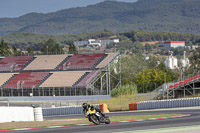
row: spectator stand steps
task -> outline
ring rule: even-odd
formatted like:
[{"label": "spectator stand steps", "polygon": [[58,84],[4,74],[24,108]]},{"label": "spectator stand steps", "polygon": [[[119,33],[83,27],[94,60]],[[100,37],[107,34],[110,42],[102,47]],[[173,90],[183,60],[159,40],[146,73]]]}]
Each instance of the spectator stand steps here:
[{"label": "spectator stand steps", "polygon": [[1,60],[0,63],[0,71],[3,72],[14,72],[21,71],[22,69],[25,65],[27,63],[34,57],[32,56],[9,56],[11,57],[6,57]]},{"label": "spectator stand steps", "polygon": [[20,87],[27,88],[32,88],[33,86],[37,86],[48,73],[49,72],[22,72],[18,74],[3,87],[6,88],[22,88]]},{"label": "spectator stand steps", "polygon": [[14,74],[8,79],[6,79],[6,82],[1,85],[1,88],[5,88],[3,87],[9,83],[7,82],[9,82],[15,78],[18,74]]},{"label": "spectator stand steps", "polygon": [[100,73],[101,74],[99,70],[95,70],[93,71],[92,71],[85,76],[77,85],[79,87],[87,86],[87,83],[88,85],[91,81],[97,79],[94,77],[99,77]]},{"label": "spectator stand steps", "polygon": [[97,68],[95,67],[98,66],[98,64],[100,64],[108,55],[109,54],[104,54],[104,56],[99,59],[94,65],[92,68],[93,69]]},{"label": "spectator stand steps", "polygon": [[70,70],[88,70],[92,68],[95,64],[97,62],[104,56],[104,53],[96,53],[94,54],[75,54],[64,63],[63,66],[59,67],[61,68],[59,69],[66,68]]},{"label": "spectator stand steps", "polygon": [[91,72],[85,72],[72,86],[73,87],[78,87],[78,85],[86,76],[87,78],[87,75]]},{"label": "spectator stand steps", "polygon": [[62,70],[67,70],[65,62],[66,62],[73,56],[68,56],[54,69],[59,70],[59,69]]},{"label": "spectator stand steps", "polygon": [[48,79],[52,74],[53,73],[48,73],[40,82],[36,87],[38,87]]},{"label": "spectator stand steps", "polygon": [[25,69],[23,68],[25,68],[32,62],[37,58],[35,57],[31,58],[20,70],[21,71]]}]

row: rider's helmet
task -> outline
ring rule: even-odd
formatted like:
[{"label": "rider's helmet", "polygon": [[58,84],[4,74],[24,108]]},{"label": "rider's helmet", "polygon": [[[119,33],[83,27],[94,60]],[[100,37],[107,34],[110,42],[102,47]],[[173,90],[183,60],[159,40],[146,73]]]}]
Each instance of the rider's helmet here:
[{"label": "rider's helmet", "polygon": [[85,108],[89,105],[87,103],[83,103],[82,106],[84,108]]},{"label": "rider's helmet", "polygon": [[90,105],[91,110],[93,111],[95,109],[93,105]]}]

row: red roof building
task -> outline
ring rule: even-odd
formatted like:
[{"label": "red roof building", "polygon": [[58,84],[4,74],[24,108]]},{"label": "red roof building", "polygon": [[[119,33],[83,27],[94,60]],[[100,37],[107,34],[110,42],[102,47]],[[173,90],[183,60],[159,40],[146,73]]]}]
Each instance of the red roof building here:
[{"label": "red roof building", "polygon": [[179,47],[185,47],[185,41],[172,41],[168,42],[163,42],[159,43],[159,49],[169,49]]}]

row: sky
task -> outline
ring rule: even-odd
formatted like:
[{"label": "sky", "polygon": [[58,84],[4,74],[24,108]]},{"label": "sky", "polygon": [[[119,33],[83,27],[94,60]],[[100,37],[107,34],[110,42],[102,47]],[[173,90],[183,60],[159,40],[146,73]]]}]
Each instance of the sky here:
[{"label": "sky", "polygon": [[[54,12],[59,10],[64,9],[75,7],[81,7],[98,3],[103,1],[105,0],[0,0],[0,18],[8,17],[9,18],[18,17],[28,13],[34,12],[43,13]],[[137,0],[118,0],[116,1],[129,2],[134,2]]]}]

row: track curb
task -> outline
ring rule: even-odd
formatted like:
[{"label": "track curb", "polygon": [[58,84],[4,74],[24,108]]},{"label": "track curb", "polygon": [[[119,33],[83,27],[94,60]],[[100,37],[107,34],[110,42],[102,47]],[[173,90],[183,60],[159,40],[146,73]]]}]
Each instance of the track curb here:
[{"label": "track curb", "polygon": [[[68,127],[77,126],[84,126],[95,125],[91,123],[89,124],[82,124],[68,125],[56,126],[42,127],[27,128],[14,129],[10,129],[0,130],[0,132],[11,131],[17,131],[30,130],[39,129],[54,128]],[[135,120],[121,121],[114,121],[110,123],[112,124],[117,123],[121,123],[134,122],[149,121],[156,120],[169,119],[174,118],[178,118],[190,116],[190,114],[184,114],[186,115],[181,115],[177,116],[167,117],[153,118],[147,119]]]}]

